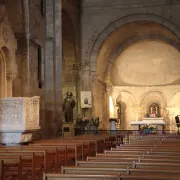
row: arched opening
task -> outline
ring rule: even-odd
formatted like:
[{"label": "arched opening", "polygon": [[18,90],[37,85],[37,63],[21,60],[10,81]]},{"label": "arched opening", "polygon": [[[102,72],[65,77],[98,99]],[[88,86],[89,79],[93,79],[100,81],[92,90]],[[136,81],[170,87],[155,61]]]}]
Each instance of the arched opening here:
[{"label": "arched opening", "polygon": [[[167,106],[163,105],[163,102],[158,99],[159,97],[151,93],[156,91],[164,96],[164,101],[170,102],[168,97],[172,97],[172,94],[180,88],[180,75],[179,71],[180,63],[179,59],[180,57],[180,41],[178,36],[165,25],[152,20],[135,20],[137,21],[127,23],[115,28],[114,31],[107,35],[102,43],[98,47],[94,48],[94,52],[91,53],[90,62],[92,70],[96,70],[99,82],[93,86],[93,97],[99,96],[96,93],[99,88],[99,84],[106,85],[106,95],[108,95],[107,87],[111,87],[112,89],[111,95],[115,101],[119,93],[125,90],[137,100],[133,102],[131,98],[128,94],[122,94],[122,98],[126,100],[121,100],[124,104],[126,108],[122,121],[121,129],[134,129],[131,125],[131,121],[141,121],[146,117],[148,105],[149,102],[159,102],[161,118],[165,121],[167,130],[169,130],[169,119],[173,119],[172,114],[167,117],[166,112]],[[148,102],[142,106],[141,101],[142,97],[149,92],[150,94]],[[94,99],[94,107],[96,107],[98,103],[96,99]],[[99,94],[104,93],[104,88]],[[104,107],[105,102],[100,105]],[[101,102],[105,101],[101,98]],[[103,119],[108,119],[108,116]],[[106,106],[108,109],[108,104]]]},{"label": "arched opening", "polygon": [[11,62],[12,64],[12,58],[10,57],[10,53],[9,49],[5,46],[4,45],[1,49],[5,59],[6,69],[7,67],[6,72],[6,73],[10,73],[12,70],[13,69],[16,67],[13,68]]},{"label": "arched opening", "polygon": [[16,69],[15,65],[14,67],[12,61],[12,60],[9,49],[7,47],[3,46],[0,51],[0,98],[5,97],[12,97],[12,84],[14,73],[14,72]]},{"label": "arched opening", "polygon": [[6,96],[6,75],[5,77],[6,71],[6,66],[3,54],[2,55],[2,51],[0,51],[0,98],[2,98]]}]

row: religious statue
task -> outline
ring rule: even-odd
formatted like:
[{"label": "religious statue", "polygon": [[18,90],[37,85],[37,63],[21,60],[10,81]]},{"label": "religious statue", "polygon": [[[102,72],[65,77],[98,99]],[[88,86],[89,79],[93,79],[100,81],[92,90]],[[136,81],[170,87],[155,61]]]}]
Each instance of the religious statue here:
[{"label": "religious statue", "polygon": [[73,100],[73,96],[72,92],[67,92],[66,94],[67,96],[64,100],[62,108],[63,112],[64,112],[65,122],[73,122],[73,108],[74,108],[76,104],[74,98]]},{"label": "religious statue", "polygon": [[117,102],[116,105],[118,107],[117,112],[117,118],[118,116],[117,120],[118,118],[117,126],[118,130],[120,128],[121,120],[121,103],[119,102]]},{"label": "religious statue", "polygon": [[159,108],[158,104],[154,103],[151,105],[150,104],[149,111],[150,117],[158,117],[159,115]]}]

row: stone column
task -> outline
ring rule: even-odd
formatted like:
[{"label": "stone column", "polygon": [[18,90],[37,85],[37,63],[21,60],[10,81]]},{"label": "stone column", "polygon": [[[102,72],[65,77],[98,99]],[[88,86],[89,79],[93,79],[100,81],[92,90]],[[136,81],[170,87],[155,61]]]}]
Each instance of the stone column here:
[{"label": "stone column", "polygon": [[46,14],[46,34],[45,53],[45,88],[46,110],[46,114],[45,112],[46,119],[45,117],[46,122],[44,122],[45,126],[45,136],[50,136],[53,130],[54,112],[54,24],[53,26],[54,18],[54,7],[53,0],[46,0],[46,10],[45,8]]},{"label": "stone column", "polygon": [[62,105],[62,72],[61,67],[62,69],[62,47],[61,14],[61,0],[46,0],[46,34],[45,55],[45,83],[46,105],[46,122],[44,122],[46,125],[45,132],[46,130],[46,136],[58,136],[61,129],[62,108],[61,103]]},{"label": "stone column", "polygon": [[61,131],[62,121],[62,23],[61,14],[62,4],[61,0],[54,0],[54,18],[55,16],[54,23],[54,35],[55,39],[54,44],[54,50],[55,54],[54,58],[55,66],[54,73],[55,71],[55,116],[54,120],[55,128],[55,132],[56,136],[58,136],[60,131]]},{"label": "stone column", "polygon": [[26,86],[26,88],[24,88],[24,96],[30,96],[31,89],[30,80],[31,76],[30,69],[30,28],[29,23],[30,25],[29,18],[29,1],[27,0],[23,0],[24,17],[23,22],[24,20],[24,25],[25,41],[25,58],[26,62],[25,63],[26,75],[25,79],[24,86]]},{"label": "stone column", "polygon": [[12,85],[14,78],[15,80],[15,75],[12,73],[6,73],[7,87],[7,95],[6,93],[7,97],[12,97]]}]

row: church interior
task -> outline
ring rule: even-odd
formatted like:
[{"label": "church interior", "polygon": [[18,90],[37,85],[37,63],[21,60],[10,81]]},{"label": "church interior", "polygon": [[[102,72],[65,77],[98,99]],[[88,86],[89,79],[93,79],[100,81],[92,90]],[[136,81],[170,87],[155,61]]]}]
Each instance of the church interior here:
[{"label": "church interior", "polygon": [[180,143],[179,134],[180,123],[179,119],[180,113],[180,21],[179,13],[180,9],[180,0],[73,0],[0,0],[0,180],[7,180],[67,180],[72,179],[79,180],[110,180],[115,179],[130,180],[170,180],[179,180],[180,171],[179,166]]}]

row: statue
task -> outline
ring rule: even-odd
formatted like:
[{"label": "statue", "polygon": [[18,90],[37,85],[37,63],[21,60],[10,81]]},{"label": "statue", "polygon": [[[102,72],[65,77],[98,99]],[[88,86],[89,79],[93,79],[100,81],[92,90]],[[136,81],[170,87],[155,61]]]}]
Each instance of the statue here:
[{"label": "statue", "polygon": [[116,105],[118,107],[117,112],[117,118],[118,116],[117,120],[118,118],[117,128],[120,129],[121,121],[121,102],[117,102]]},{"label": "statue", "polygon": [[149,109],[149,113],[150,117],[159,117],[159,108],[158,104],[154,103],[150,105]]},{"label": "statue", "polygon": [[73,96],[72,92],[67,92],[66,94],[67,96],[64,100],[62,109],[64,113],[65,121],[66,122],[73,122],[73,108],[74,108],[76,104],[74,98],[73,100]]}]

